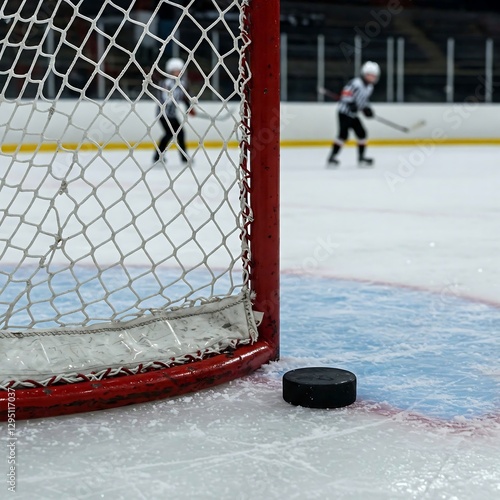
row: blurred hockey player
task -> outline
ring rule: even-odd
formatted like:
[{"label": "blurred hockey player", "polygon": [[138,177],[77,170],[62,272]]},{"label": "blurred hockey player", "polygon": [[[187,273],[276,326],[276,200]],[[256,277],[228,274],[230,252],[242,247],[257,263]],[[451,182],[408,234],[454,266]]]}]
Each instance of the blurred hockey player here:
[{"label": "blurred hockey player", "polygon": [[[185,62],[179,58],[170,58],[166,63],[165,69],[168,76],[159,82],[161,89],[160,103],[158,112],[160,122],[164,132],[159,144],[156,149],[154,157],[154,163],[158,162],[160,158],[165,152],[168,146],[176,134],[177,140],[177,145],[180,155],[182,163],[187,163],[189,159],[185,142],[185,136],[183,127],[186,113],[191,115],[195,115],[195,111],[191,106],[191,101],[188,91],[188,87],[187,80],[182,73],[185,67]],[[179,114],[183,115],[182,122],[179,121]],[[188,108],[185,113],[182,103]]]},{"label": "blurred hockey player", "polygon": [[365,157],[367,138],[366,130],[358,116],[360,110],[368,119],[374,116],[369,100],[374,88],[380,76],[380,69],[378,64],[372,61],[368,61],[363,64],[360,77],[356,77],[350,80],[343,88],[340,97],[338,105],[338,123],[339,129],[337,137],[333,144],[332,150],[328,160],[328,166],[335,167],[339,165],[339,161],[337,157],[342,147],[348,138],[350,129],[352,129],[357,137],[358,151],[358,166],[363,167],[370,166],[374,163],[373,159]]}]

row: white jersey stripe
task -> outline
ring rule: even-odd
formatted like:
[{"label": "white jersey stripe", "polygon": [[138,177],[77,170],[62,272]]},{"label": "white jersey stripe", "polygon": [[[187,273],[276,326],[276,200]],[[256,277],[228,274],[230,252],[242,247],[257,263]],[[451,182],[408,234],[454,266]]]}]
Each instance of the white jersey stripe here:
[{"label": "white jersey stripe", "polygon": [[356,117],[358,111],[360,111],[369,105],[369,99],[373,91],[373,84],[367,83],[360,77],[353,78],[346,84],[342,90],[340,99],[338,105],[338,109],[340,113],[345,114],[351,117]]}]

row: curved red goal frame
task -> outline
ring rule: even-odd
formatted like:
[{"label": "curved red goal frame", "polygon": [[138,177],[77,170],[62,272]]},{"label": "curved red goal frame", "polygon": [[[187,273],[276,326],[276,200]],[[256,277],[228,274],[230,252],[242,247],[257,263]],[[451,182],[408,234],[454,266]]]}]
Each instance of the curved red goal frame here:
[{"label": "curved red goal frame", "polygon": [[166,398],[211,387],[251,373],[267,362],[279,358],[279,137],[280,115],[279,76],[280,0],[250,0],[246,14],[251,43],[245,56],[252,75],[248,91],[250,114],[249,178],[250,190],[250,201],[254,218],[250,234],[251,259],[250,268],[251,289],[255,292],[255,309],[264,313],[263,321],[259,327],[259,339],[254,345],[241,347],[229,354],[222,354],[200,361],[136,375],[122,376],[95,382],[87,382],[29,389],[16,389],[14,398],[11,393],[0,392],[0,420],[6,420],[15,413],[15,419],[37,418],[99,410]]}]

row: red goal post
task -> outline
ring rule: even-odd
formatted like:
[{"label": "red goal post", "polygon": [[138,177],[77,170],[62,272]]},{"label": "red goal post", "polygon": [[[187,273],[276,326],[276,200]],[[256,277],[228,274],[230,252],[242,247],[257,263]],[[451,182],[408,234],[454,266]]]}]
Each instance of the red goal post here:
[{"label": "red goal post", "polygon": [[[280,11],[279,0],[239,0],[235,2],[241,10],[241,37],[248,40],[241,58],[239,82],[243,83],[239,130],[243,132],[240,144],[240,163],[242,210],[248,213],[243,214],[242,239],[247,239],[248,248],[243,245],[242,256],[244,272],[248,275],[243,287],[250,295],[258,329],[258,337],[246,343],[232,343],[220,352],[194,358],[188,354],[186,363],[163,364],[163,359],[152,369],[124,369],[115,376],[95,378],[85,373],[79,381],[68,383],[62,378],[54,377],[54,383],[44,384],[36,382],[17,385],[7,377],[0,380],[0,420],[6,420],[15,413],[15,419],[36,418],[98,410],[155,400],[200,390],[238,378],[253,372],[263,364],[279,358],[279,124],[280,112],[279,89],[279,67]],[[22,330],[0,327],[0,354],[3,359],[9,356],[12,345],[25,335]],[[3,257],[8,256],[10,241],[3,231],[4,220],[0,220],[0,244],[4,244]],[[5,149],[1,156],[10,156],[12,166],[23,151],[20,145],[12,152]],[[11,40],[9,50],[21,50],[24,42],[14,41],[12,30],[7,33],[6,40]],[[40,18],[50,18],[50,13],[30,13],[40,31]],[[64,233],[60,232],[58,237],[63,243],[50,245],[52,253],[58,251],[64,243]],[[10,26],[20,21],[20,16],[10,13]],[[14,70],[3,74],[7,78],[18,78]],[[10,100],[17,105],[24,105],[25,101],[17,97]],[[10,315],[9,303],[0,302],[7,311],[6,316]],[[29,77],[33,85],[37,80],[39,72]],[[103,72],[97,61],[94,75]],[[29,15],[22,23],[25,31],[29,23]],[[36,147],[32,158],[35,163],[35,155],[44,148]],[[52,304],[59,298],[55,295],[47,300]],[[102,152],[106,146],[100,143],[96,148]],[[15,276],[12,270],[0,276]],[[32,287],[32,282],[26,279],[26,287]],[[187,56],[196,65],[195,56]],[[113,325],[121,325],[119,320],[113,320]],[[5,214],[9,213],[12,206],[6,207]],[[64,331],[70,328],[61,323]],[[83,90],[79,102],[85,98]],[[137,26],[149,29],[147,24]],[[0,293],[4,284],[0,280]],[[136,151],[132,144],[131,155]],[[33,291],[29,288],[27,296]]]}]

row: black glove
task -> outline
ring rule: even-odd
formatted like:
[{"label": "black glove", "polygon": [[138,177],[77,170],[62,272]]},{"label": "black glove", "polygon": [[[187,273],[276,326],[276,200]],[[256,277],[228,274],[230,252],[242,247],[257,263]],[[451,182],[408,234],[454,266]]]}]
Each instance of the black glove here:
[{"label": "black glove", "polygon": [[364,115],[368,118],[372,118],[374,116],[374,112],[373,112],[372,108],[368,107],[365,107],[363,110]]},{"label": "black glove", "polygon": [[347,104],[350,112],[355,113],[358,111],[358,107],[356,103],[354,102],[350,102]]}]

